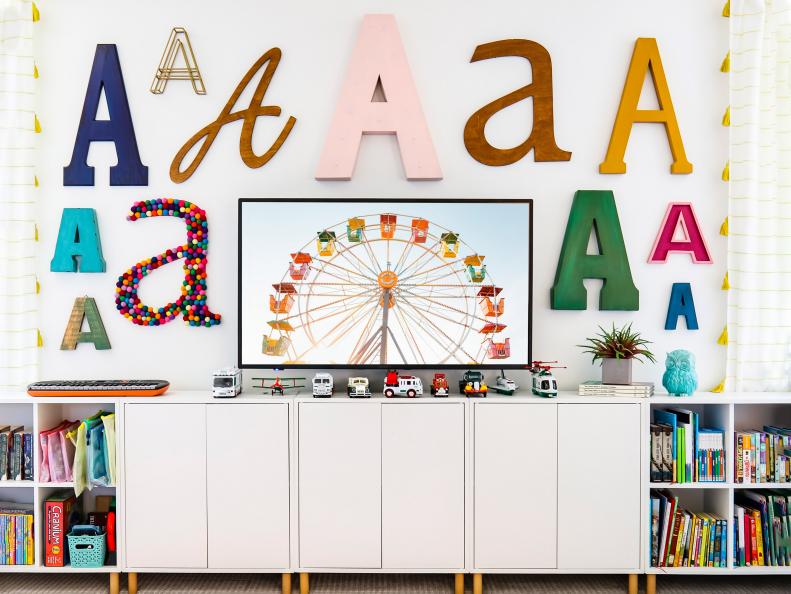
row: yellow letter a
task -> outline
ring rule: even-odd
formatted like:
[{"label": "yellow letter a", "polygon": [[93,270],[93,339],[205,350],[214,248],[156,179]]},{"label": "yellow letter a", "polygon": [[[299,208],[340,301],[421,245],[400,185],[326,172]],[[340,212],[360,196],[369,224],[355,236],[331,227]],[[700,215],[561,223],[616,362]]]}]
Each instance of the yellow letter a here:
[{"label": "yellow letter a", "polygon": [[[636,42],[605,160],[600,164],[599,172],[603,174],[617,174],[626,173],[626,165],[624,161],[625,151],[633,124],[640,122],[664,123],[673,158],[671,174],[687,174],[692,172],[693,166],[687,159],[657,44],[655,38],[638,38]],[[650,71],[658,102],[659,109],[637,109],[643,84],[648,70]]]}]

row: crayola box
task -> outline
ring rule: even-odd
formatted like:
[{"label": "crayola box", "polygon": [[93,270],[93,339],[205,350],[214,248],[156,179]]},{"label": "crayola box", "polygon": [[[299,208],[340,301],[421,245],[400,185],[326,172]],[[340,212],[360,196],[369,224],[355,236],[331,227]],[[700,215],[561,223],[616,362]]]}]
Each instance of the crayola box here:
[{"label": "crayola box", "polygon": [[62,567],[68,563],[68,548],[66,542],[66,535],[69,531],[70,519],[76,503],[73,491],[56,492],[47,498],[44,510],[45,557],[44,562],[45,566],[54,567]]}]

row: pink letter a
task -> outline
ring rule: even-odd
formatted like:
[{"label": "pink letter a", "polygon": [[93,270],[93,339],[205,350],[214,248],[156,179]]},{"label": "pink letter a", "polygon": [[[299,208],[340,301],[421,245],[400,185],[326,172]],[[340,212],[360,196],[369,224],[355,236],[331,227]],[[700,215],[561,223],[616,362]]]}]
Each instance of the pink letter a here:
[{"label": "pink letter a", "polygon": [[[713,263],[702,234],[691,203],[670,203],[648,260],[649,263],[658,263],[665,262],[670,252],[689,253],[694,263]],[[680,225],[683,239],[679,241],[674,238]]]},{"label": "pink letter a", "polygon": [[[442,174],[414,84],[394,16],[389,14],[369,14],[364,16],[355,47],[353,51],[336,109],[315,176],[317,180],[348,180],[352,177],[362,134],[396,134],[406,177],[411,180],[442,180]],[[384,91],[385,101],[372,101],[379,80]]]}]

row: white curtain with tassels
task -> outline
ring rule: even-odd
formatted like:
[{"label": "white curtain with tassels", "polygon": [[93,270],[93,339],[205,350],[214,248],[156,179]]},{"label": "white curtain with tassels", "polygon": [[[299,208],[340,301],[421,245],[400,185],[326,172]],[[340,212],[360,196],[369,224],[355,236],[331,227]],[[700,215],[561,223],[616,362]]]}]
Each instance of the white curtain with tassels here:
[{"label": "white curtain with tassels", "polygon": [[36,378],[39,340],[37,308],[36,249],[36,188],[35,157],[36,133],[41,130],[35,112],[35,80],[38,76],[33,56],[33,21],[38,19],[36,6],[29,0],[0,0],[0,390],[19,389]]},{"label": "white curtain with tassels", "polygon": [[730,106],[724,124],[730,119],[730,169],[728,231],[728,266],[729,284],[727,326],[728,353],[726,389],[732,391],[791,391],[791,0],[730,0]]}]

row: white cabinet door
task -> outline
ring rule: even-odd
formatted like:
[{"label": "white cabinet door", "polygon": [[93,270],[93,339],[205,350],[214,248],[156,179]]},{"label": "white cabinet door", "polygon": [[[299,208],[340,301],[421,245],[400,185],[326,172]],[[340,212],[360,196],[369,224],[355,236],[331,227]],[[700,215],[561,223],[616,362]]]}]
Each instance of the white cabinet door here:
[{"label": "white cabinet door", "polygon": [[382,565],[389,569],[410,568],[459,569],[464,567],[464,461],[465,441],[464,402],[455,403],[407,404],[382,404]]},{"label": "white cabinet door", "polygon": [[288,404],[284,402],[275,404],[207,404],[207,487],[208,509],[208,566],[213,569],[284,569],[289,567],[289,425]]},{"label": "white cabinet door", "polygon": [[640,523],[640,406],[636,404],[560,404],[559,409],[558,469],[558,567],[565,569],[635,569],[639,568]]},{"label": "white cabinet door", "polygon": [[474,564],[477,569],[524,569],[556,567],[557,493],[557,406],[553,404],[493,403],[475,403],[474,408]]},{"label": "white cabinet door", "polygon": [[381,454],[380,405],[375,402],[302,402],[298,403],[299,441],[299,486],[300,566],[304,568],[381,568]]},{"label": "white cabinet door", "polygon": [[207,568],[206,483],[206,433],[205,404],[143,404],[125,404],[125,511],[126,558],[127,566],[134,568]]}]

